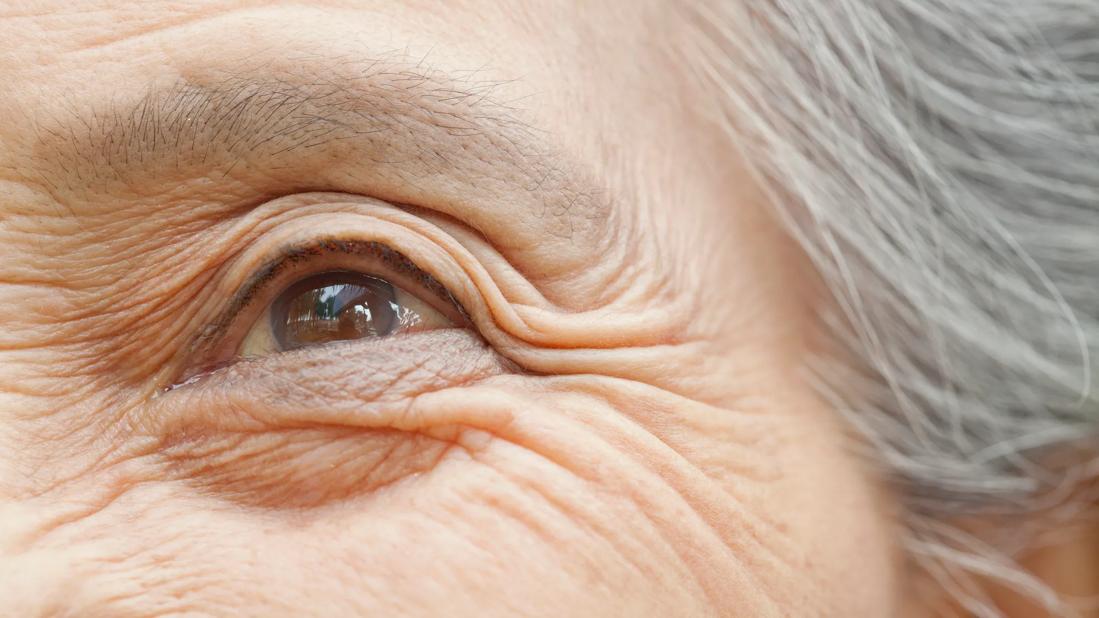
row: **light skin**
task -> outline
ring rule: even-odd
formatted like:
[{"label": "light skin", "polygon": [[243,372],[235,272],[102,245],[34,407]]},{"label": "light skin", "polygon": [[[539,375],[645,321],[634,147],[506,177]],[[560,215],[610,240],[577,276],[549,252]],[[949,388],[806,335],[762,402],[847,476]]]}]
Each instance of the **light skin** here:
[{"label": "light skin", "polygon": [[[0,217],[0,614],[26,616],[281,615],[891,616],[914,607],[908,567],[898,546],[897,499],[855,456],[837,416],[814,394],[799,368],[814,349],[815,288],[806,263],[769,217],[751,174],[690,104],[693,86],[671,51],[686,31],[665,3],[87,2],[13,4],[0,10]],[[445,321],[414,330],[232,360],[246,330],[295,277],[338,268],[384,276],[440,311]],[[368,251],[332,249],[387,246],[453,297],[451,306]],[[290,271],[261,280],[290,248],[302,250]]]}]

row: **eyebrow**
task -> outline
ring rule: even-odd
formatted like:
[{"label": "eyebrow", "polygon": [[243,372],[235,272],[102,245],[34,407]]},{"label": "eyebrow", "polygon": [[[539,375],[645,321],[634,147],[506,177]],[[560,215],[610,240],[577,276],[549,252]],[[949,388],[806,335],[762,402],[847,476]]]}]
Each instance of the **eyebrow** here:
[{"label": "eyebrow", "polygon": [[381,61],[366,62],[345,60],[333,63],[344,68],[340,75],[300,72],[233,74],[202,83],[182,80],[152,86],[133,104],[82,105],[74,99],[64,106],[68,113],[41,124],[35,156],[41,166],[40,178],[55,192],[75,194],[154,184],[158,178],[177,183],[180,178],[228,175],[249,165],[269,174],[353,160],[376,174],[388,174],[387,181],[414,188],[430,177],[445,177],[470,191],[442,197],[450,201],[479,192],[523,206],[548,224],[547,231],[558,236],[571,236],[578,229],[606,219],[611,207],[608,192],[588,165],[564,156],[550,144],[546,133],[520,118],[522,110],[498,97],[503,82],[479,79],[475,71],[454,75],[405,62]]}]

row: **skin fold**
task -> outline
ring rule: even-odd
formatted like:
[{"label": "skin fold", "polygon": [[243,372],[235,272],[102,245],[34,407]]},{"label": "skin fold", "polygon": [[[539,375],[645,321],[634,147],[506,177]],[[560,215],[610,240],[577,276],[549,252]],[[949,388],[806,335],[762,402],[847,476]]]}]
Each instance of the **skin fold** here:
[{"label": "skin fold", "polygon": [[[765,212],[763,196],[730,146],[715,141],[674,50],[688,30],[671,2],[552,2],[75,2],[7,3],[0,13],[0,267],[0,616],[893,616],[910,608],[893,498],[856,457],[836,414],[813,394],[801,366],[814,351],[815,285],[805,261]],[[400,253],[444,287],[469,320],[454,327],[312,348],[209,367],[280,289],[261,289],[244,304],[238,295],[286,247],[311,247],[322,241],[378,242]],[[359,258],[314,252],[295,268],[356,265]]]}]

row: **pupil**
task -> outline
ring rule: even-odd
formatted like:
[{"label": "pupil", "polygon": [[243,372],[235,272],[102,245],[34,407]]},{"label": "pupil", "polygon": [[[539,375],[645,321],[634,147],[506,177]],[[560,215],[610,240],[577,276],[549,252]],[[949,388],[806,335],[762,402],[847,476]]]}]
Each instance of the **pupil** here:
[{"label": "pupil", "polygon": [[276,300],[271,313],[272,329],[276,340],[283,351],[328,342],[390,335],[397,325],[399,310],[392,285],[381,279],[357,273],[340,271],[315,275],[292,285]]}]

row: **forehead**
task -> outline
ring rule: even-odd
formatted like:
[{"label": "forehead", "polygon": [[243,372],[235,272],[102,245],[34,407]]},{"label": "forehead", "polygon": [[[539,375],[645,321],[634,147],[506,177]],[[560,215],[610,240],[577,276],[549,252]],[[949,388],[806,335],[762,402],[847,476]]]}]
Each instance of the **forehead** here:
[{"label": "forehead", "polygon": [[[472,189],[515,202],[514,188],[528,188],[523,199],[550,216],[572,213],[588,220],[604,218],[612,195],[629,191],[634,182],[621,176],[622,163],[607,171],[607,143],[633,135],[627,159],[641,161],[655,140],[634,130],[638,125],[655,126],[653,104],[667,86],[654,71],[657,30],[645,27],[666,12],[658,2],[628,10],[597,4],[494,2],[417,3],[367,2],[309,4],[194,2],[177,4],[76,2],[41,5],[33,12],[0,15],[0,34],[15,50],[0,60],[0,73],[10,87],[0,91],[0,114],[22,120],[4,128],[0,157],[16,182],[33,186],[79,209],[92,210],[100,200],[113,209],[137,187],[150,196],[194,178],[262,169],[275,194],[299,187],[275,187],[268,177],[289,167],[298,175],[348,175],[347,162],[355,160],[358,174],[366,161],[389,184],[410,188],[426,177],[476,181],[478,187],[451,187],[469,194]],[[418,201],[428,195],[399,195],[382,187],[367,187],[383,199]],[[572,222],[560,221],[554,234],[572,233]]]},{"label": "forehead", "polygon": [[584,106],[601,95],[621,91],[627,102],[664,73],[654,64],[663,53],[662,42],[675,36],[668,10],[660,2],[632,2],[626,11],[619,3],[486,1],[437,3],[376,1],[291,3],[283,2],[156,2],[110,3],[81,0],[66,3],[36,2],[33,13],[11,10],[0,14],[0,29],[7,48],[0,58],[0,70],[9,84],[34,84],[33,88],[0,88],[0,98],[10,108],[29,99],[40,105],[46,97],[60,96],[59,104],[77,96],[97,95],[108,85],[113,99],[140,97],[149,83],[174,78],[204,83],[262,65],[274,72],[297,69],[308,73],[310,60],[321,61],[334,78],[363,65],[397,59],[409,61],[407,86],[420,77],[415,68],[429,68],[445,78],[470,84],[476,95],[489,85],[493,95],[531,113],[546,112],[553,107]]}]

